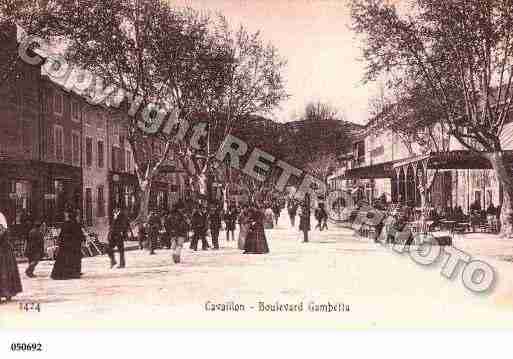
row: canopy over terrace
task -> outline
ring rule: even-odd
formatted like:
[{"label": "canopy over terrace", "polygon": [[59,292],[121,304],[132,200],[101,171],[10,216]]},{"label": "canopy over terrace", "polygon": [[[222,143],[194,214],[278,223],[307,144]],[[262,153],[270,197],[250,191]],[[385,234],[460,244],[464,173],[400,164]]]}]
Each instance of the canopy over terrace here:
[{"label": "canopy over terrace", "polygon": [[[480,154],[465,150],[455,150],[446,152],[433,152],[428,154],[412,157],[397,161],[393,165],[398,188],[397,189],[401,202],[406,203],[414,202],[418,204],[420,192],[426,193],[431,187],[435,179],[438,170],[477,170],[492,169],[492,165],[486,157],[486,153]],[[513,151],[503,151],[506,164],[509,168],[513,163]]]}]

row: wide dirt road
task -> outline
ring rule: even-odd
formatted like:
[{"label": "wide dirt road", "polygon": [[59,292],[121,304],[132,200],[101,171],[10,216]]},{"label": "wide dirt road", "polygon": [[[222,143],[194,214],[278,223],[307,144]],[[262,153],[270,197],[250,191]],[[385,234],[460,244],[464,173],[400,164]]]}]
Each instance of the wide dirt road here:
[{"label": "wide dirt road", "polygon": [[[390,250],[366,240],[357,240],[348,229],[332,228],[326,232],[313,231],[311,243],[300,243],[298,230],[291,230],[284,215],[278,228],[267,231],[271,253],[267,255],[243,255],[234,242],[226,242],[222,231],[222,248],[218,251],[184,251],[182,263],[177,265],[172,263],[170,250],[161,250],[153,257],[139,250],[127,252],[127,269],[110,269],[107,256],[83,259],[84,276],[81,280],[55,281],[49,279],[52,262],[42,262],[36,270],[37,278],[29,279],[23,275],[24,291],[12,303],[0,305],[0,328],[268,328],[430,328],[434,327],[465,328],[513,327],[513,264],[484,258],[497,269],[498,279],[496,287],[489,295],[475,295],[464,287],[459,273],[453,281],[440,276],[441,263],[426,267],[419,266],[406,255],[399,255]],[[259,302],[291,304],[303,303],[303,312],[259,312]],[[233,303],[245,306],[245,311],[233,312],[207,311],[204,306],[208,303]],[[328,304],[342,303],[345,311],[323,312],[309,312],[309,304]],[[20,310],[19,302],[40,302],[41,312]],[[21,272],[27,265],[20,265]]]}]

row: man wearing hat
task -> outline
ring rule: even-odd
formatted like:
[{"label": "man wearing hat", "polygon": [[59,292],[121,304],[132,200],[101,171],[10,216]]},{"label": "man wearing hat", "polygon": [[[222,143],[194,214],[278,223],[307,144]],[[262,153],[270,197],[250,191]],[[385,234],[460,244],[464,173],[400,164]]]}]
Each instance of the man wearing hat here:
[{"label": "man wearing hat", "polygon": [[34,277],[34,272],[35,268],[44,255],[44,236],[43,227],[41,221],[36,220],[32,228],[29,233],[26,247],[25,254],[29,262],[29,264],[25,272],[28,277]]}]

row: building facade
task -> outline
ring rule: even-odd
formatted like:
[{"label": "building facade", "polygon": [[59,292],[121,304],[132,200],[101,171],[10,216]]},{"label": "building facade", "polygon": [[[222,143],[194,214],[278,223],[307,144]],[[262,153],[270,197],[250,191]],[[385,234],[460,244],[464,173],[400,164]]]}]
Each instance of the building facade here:
[{"label": "building facade", "polygon": [[[389,202],[399,202],[419,207],[421,203],[419,188],[416,183],[418,176],[418,164],[396,167],[397,163],[418,157],[421,150],[410,143],[408,147],[398,135],[389,130],[381,131],[372,131],[372,121],[354,138],[352,151],[344,155],[343,164],[329,179],[329,185],[331,189],[345,190],[353,194],[354,200],[363,199],[370,203],[384,195]],[[494,171],[490,169],[474,169],[471,164],[468,169],[456,169],[450,168],[438,170],[427,198],[428,202],[435,208],[453,207],[461,207],[464,212],[468,212],[472,203],[477,202],[482,208],[486,208],[490,205],[496,207],[502,203],[502,190]],[[463,146],[453,137],[446,136],[440,139],[444,147],[450,153],[467,152]],[[501,142],[504,150],[513,150],[513,123],[506,123]]]}]

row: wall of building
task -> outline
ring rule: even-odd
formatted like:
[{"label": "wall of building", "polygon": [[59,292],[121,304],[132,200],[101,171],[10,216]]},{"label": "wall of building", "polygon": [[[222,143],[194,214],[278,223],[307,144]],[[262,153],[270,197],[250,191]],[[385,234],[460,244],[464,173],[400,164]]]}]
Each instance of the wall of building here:
[{"label": "wall of building", "polygon": [[83,187],[84,216],[86,224],[93,227],[97,231],[105,231],[109,224],[108,207],[108,201],[110,194],[108,182],[109,167],[108,154],[109,143],[107,133],[107,129],[109,116],[107,111],[101,107],[97,106],[94,107],[87,104],[82,104],[81,112],[83,121],[82,151]]}]

